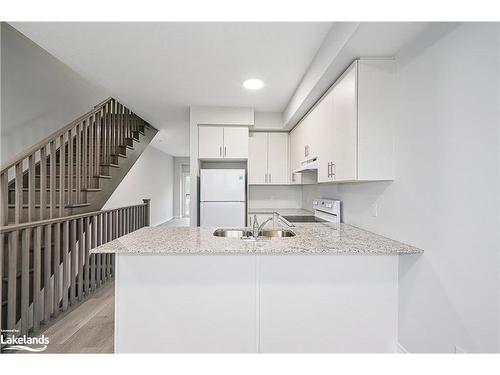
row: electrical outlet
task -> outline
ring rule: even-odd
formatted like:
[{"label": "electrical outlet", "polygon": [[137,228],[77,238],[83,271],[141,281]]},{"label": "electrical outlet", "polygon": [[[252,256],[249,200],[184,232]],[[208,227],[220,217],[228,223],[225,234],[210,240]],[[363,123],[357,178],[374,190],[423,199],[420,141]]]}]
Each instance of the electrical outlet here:
[{"label": "electrical outlet", "polygon": [[455,345],[454,349],[456,354],[464,354],[466,353],[464,349],[463,349],[457,345]]},{"label": "electrical outlet", "polygon": [[378,215],[378,204],[376,203],[374,203],[371,208],[371,213],[372,217],[377,217]]}]

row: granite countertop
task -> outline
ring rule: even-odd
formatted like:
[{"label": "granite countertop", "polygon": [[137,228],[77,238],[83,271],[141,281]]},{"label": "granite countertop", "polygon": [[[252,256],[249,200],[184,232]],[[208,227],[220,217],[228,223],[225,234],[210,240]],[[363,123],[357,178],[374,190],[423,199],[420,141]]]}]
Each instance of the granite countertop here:
[{"label": "granite countertop", "polygon": [[314,212],[307,210],[299,208],[248,208],[248,213],[251,214],[270,214],[270,215],[274,212],[278,212],[280,215],[285,216],[314,216]]},{"label": "granite countertop", "polygon": [[291,229],[296,233],[296,237],[266,239],[255,241],[244,241],[237,238],[226,238],[213,236],[214,228],[190,227],[171,227],[167,226],[145,227],[93,249],[90,253],[145,254],[186,255],[397,255],[420,254],[424,251],[411,246],[343,223],[336,229],[333,223],[311,223],[309,224],[297,224]]}]

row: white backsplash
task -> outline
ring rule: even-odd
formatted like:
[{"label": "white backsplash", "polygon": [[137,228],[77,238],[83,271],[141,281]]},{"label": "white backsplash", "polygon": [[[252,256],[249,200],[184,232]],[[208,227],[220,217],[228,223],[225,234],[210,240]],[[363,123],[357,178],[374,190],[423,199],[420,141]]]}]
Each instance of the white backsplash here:
[{"label": "white backsplash", "polygon": [[249,208],[302,208],[302,187],[295,185],[253,185],[249,187],[249,191],[248,204]]}]

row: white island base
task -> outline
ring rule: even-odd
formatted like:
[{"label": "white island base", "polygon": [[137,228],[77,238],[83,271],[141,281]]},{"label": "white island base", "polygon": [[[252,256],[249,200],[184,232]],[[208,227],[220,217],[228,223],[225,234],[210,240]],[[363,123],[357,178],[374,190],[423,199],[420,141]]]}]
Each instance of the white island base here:
[{"label": "white island base", "polygon": [[397,340],[397,300],[398,256],[366,256],[292,255],[288,256],[234,255],[198,256],[194,255],[146,255],[116,254],[115,353],[232,352],[266,353],[281,352],[395,352]]}]

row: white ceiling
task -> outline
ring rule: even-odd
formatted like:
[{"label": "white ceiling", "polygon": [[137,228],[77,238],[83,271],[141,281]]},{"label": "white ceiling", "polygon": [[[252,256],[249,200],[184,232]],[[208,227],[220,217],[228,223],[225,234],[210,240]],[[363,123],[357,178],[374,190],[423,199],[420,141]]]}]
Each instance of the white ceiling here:
[{"label": "white ceiling", "polygon": [[[102,87],[160,130],[159,141],[154,146],[176,156],[187,156],[189,152],[189,105],[226,106],[247,106],[263,112],[282,112],[287,104],[331,27],[331,23],[95,23],[17,23],[11,23],[14,27],[90,81]],[[262,90],[254,92],[242,88],[242,82],[249,77],[261,78],[266,84]]]}]

